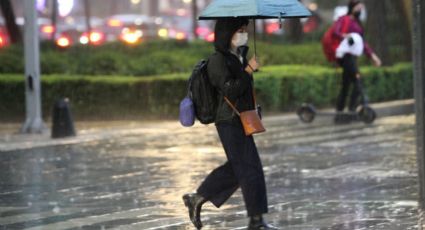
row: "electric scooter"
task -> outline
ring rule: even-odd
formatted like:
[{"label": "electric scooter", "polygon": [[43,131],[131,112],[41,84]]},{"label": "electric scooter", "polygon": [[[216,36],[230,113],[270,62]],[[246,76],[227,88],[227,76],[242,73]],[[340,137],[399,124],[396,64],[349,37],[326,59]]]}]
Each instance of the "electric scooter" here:
[{"label": "electric scooter", "polygon": [[317,111],[313,105],[305,103],[300,106],[297,110],[297,114],[301,121],[305,123],[312,123],[316,116],[331,116],[335,118],[335,124],[346,124],[350,123],[354,121],[360,121],[366,124],[372,124],[377,116],[375,110],[368,105],[368,98],[364,91],[361,83],[357,80],[358,87],[360,94],[362,102],[360,107],[354,112],[321,112]]}]

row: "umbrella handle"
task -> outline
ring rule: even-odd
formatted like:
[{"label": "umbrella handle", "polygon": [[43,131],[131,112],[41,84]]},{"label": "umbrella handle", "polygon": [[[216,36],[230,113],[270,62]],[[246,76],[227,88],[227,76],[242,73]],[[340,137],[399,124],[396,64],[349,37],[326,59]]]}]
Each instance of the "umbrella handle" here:
[{"label": "umbrella handle", "polygon": [[254,41],[254,54],[256,58],[257,56],[256,41],[256,21],[257,20],[253,19],[253,25]]},{"label": "umbrella handle", "polygon": [[[254,56],[257,62],[258,55],[257,57],[256,39],[256,21],[257,20],[253,19],[253,25],[254,41]],[[254,69],[254,72],[258,72],[259,71],[258,67],[255,71]]]}]

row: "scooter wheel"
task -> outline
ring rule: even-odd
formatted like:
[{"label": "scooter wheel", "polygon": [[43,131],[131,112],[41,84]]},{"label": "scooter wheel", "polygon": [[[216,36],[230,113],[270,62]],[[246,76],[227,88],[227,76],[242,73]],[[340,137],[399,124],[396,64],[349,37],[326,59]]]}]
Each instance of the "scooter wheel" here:
[{"label": "scooter wheel", "polygon": [[313,122],[314,119],[316,114],[316,111],[312,105],[310,105],[304,104],[306,105],[302,105],[297,111],[297,114],[301,121],[305,123],[309,123]]},{"label": "scooter wheel", "polygon": [[368,124],[372,124],[376,118],[377,117],[376,113],[371,107],[365,106],[361,108],[358,114],[359,118],[365,123]]}]

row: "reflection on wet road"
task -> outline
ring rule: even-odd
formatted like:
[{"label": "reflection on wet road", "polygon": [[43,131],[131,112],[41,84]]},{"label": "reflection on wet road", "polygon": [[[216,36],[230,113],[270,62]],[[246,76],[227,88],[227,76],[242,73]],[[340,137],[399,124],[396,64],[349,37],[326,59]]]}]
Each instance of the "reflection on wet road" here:
[{"label": "reflection on wet road", "polygon": [[[0,152],[1,175],[0,190],[0,229],[193,229],[188,220],[186,212],[181,200],[181,195],[194,190],[209,171],[225,161],[214,127],[181,128],[176,122],[163,122],[128,134],[110,135],[107,139],[97,138],[79,144],[46,146],[32,149]],[[276,117],[267,119],[266,126],[269,132],[255,137],[262,156],[268,186],[270,212],[266,218],[275,225],[287,230],[307,230],[398,229],[403,230],[416,229],[418,193],[414,143],[413,116],[400,116],[380,119],[373,125],[369,126],[359,123],[337,127],[325,120],[309,125],[301,124],[293,118]],[[245,229],[247,222],[240,191],[219,211],[209,204],[205,206],[203,214],[205,229]]]}]

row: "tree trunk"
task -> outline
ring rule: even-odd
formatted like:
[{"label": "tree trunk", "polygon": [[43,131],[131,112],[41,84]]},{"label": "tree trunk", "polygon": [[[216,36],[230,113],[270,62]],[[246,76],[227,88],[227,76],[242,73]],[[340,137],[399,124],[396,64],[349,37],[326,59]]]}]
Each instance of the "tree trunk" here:
[{"label": "tree trunk", "polygon": [[196,30],[197,30],[198,24],[197,17],[198,13],[197,0],[192,0],[192,24],[193,26],[192,31],[194,38],[195,39],[199,38],[198,37]]},{"label": "tree trunk", "polygon": [[[303,37],[303,30],[301,22],[299,18],[293,18],[291,19],[286,19],[284,23],[284,30],[288,37],[288,38],[291,42],[298,43],[302,41]],[[302,0],[298,0],[298,1],[302,3]]]},{"label": "tree trunk", "polygon": [[286,19],[284,23],[284,28],[285,34],[287,34],[288,39],[292,42],[297,43],[301,42],[303,37],[303,33],[302,26],[300,19]]},{"label": "tree trunk", "polygon": [[265,20],[261,20],[262,32],[262,40],[265,41],[266,41],[267,37],[267,30],[266,32],[267,28],[267,25]]},{"label": "tree trunk", "polygon": [[11,43],[18,43],[22,42],[22,34],[17,24],[16,23],[16,19],[11,2],[10,0],[0,0],[0,7],[2,11],[3,16],[5,20]]},{"label": "tree trunk", "polygon": [[58,4],[57,0],[53,0],[52,5],[51,20],[51,24],[53,28],[53,33],[51,38],[54,42],[56,38],[57,26],[57,20],[58,8]]},{"label": "tree trunk", "polygon": [[110,13],[109,11],[110,16],[117,14],[118,10],[118,5],[119,5],[117,0],[112,0],[110,6]]},{"label": "tree trunk", "polygon": [[91,16],[89,0],[84,0],[85,18],[87,34],[89,43],[91,42],[91,38],[90,40],[91,34],[91,29],[92,31],[91,24]]},{"label": "tree trunk", "polygon": [[157,0],[151,0],[150,3],[150,16],[152,16],[157,17],[159,13],[159,1]]},{"label": "tree trunk", "polygon": [[396,9],[397,13],[398,16],[400,33],[406,35],[404,36],[400,36],[399,39],[401,39],[397,42],[402,45],[405,50],[405,54],[408,58],[412,57],[412,40],[410,35],[412,34],[412,16],[411,12],[412,6],[408,3],[410,2],[411,4],[411,1],[401,0],[396,0],[394,9]]},{"label": "tree trunk", "polygon": [[367,32],[366,34],[370,44],[377,54],[381,59],[384,65],[391,65],[392,62],[389,51],[388,32],[388,21],[386,20],[387,12],[387,7],[386,9],[387,2],[380,0],[370,0],[365,2],[369,13],[368,15],[368,19],[366,24],[366,28]]}]

